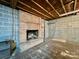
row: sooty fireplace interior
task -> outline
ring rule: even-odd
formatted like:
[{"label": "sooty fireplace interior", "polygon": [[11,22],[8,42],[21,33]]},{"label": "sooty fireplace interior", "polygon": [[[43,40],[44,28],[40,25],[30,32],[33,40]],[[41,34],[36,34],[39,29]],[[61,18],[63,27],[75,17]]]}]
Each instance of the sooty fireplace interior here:
[{"label": "sooty fireplace interior", "polygon": [[38,30],[27,30],[27,40],[36,39],[38,39]]}]

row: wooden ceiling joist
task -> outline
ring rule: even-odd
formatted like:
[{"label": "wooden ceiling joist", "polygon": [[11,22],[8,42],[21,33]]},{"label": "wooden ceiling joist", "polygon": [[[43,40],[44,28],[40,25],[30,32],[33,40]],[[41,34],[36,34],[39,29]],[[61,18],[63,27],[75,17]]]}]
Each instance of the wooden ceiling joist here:
[{"label": "wooden ceiling joist", "polygon": [[70,11],[73,11],[74,7],[72,9],[71,6],[73,3],[74,5],[74,1],[71,1],[69,4]]},{"label": "wooden ceiling joist", "polygon": [[71,4],[75,2],[73,1],[70,2],[64,5],[66,5]]},{"label": "wooden ceiling joist", "polygon": [[10,3],[4,0],[0,0],[0,2],[4,2],[4,3],[8,4]]},{"label": "wooden ceiling joist", "polygon": [[48,19],[46,17],[39,15],[35,13],[31,12],[30,11],[19,6],[16,7],[19,8],[26,12],[30,13],[31,14],[35,15],[44,19]]},{"label": "wooden ceiling joist", "polygon": [[61,17],[64,16],[68,15],[79,12],[79,9],[77,10],[65,13],[60,15]]},{"label": "wooden ceiling joist", "polygon": [[74,10],[76,10],[77,0],[75,0],[74,6]]},{"label": "wooden ceiling joist", "polygon": [[59,17],[60,14],[59,13],[53,6],[48,0],[45,0],[51,7],[58,15]]},{"label": "wooden ceiling joist", "polygon": [[12,8],[16,8],[17,2],[20,0],[10,0],[10,4]]},{"label": "wooden ceiling joist", "polygon": [[70,1],[69,3],[65,4],[66,11],[69,12],[73,10],[71,7],[72,4],[74,4],[74,1]]},{"label": "wooden ceiling joist", "polygon": [[72,1],[64,5],[67,6],[65,5],[70,5],[74,3],[74,1]]},{"label": "wooden ceiling joist", "polygon": [[62,7],[65,13],[67,12],[63,2],[63,0],[60,0]]},{"label": "wooden ceiling joist", "polygon": [[28,5],[20,1],[18,2],[28,7],[29,8],[30,8],[40,14],[48,18],[50,18],[50,17],[42,13]]},{"label": "wooden ceiling joist", "polygon": [[46,12],[54,18],[54,15],[49,12],[45,9],[39,4],[33,0],[30,0],[34,3]]}]

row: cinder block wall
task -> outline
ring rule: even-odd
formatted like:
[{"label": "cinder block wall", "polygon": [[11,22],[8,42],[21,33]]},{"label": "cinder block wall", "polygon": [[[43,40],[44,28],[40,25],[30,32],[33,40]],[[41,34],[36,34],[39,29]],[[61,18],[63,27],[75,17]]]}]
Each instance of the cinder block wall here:
[{"label": "cinder block wall", "polygon": [[79,15],[74,15],[72,16],[65,17],[58,19],[57,19],[53,21],[54,20],[50,21],[49,22],[49,26],[48,24],[49,28],[49,37],[55,39],[65,39],[70,41],[74,41],[78,42],[79,40]]},{"label": "cinder block wall", "polygon": [[[17,47],[19,47],[19,31],[18,30],[19,30],[19,11],[15,9],[13,10],[13,17],[12,17],[12,8],[0,4],[0,43],[1,41],[6,41],[6,40],[14,40],[16,42]],[[14,20],[14,25],[12,25],[13,24],[13,20]],[[13,19],[13,17],[15,18]],[[12,28],[12,27],[14,27]],[[13,29],[14,28],[14,29]],[[12,32],[13,32],[13,33]]]},{"label": "cinder block wall", "polygon": [[38,30],[39,32],[39,37],[38,35],[39,39],[43,39],[44,35],[44,20],[39,17],[33,15],[23,11],[20,11],[20,43],[27,42],[27,38],[26,31],[29,30]]}]

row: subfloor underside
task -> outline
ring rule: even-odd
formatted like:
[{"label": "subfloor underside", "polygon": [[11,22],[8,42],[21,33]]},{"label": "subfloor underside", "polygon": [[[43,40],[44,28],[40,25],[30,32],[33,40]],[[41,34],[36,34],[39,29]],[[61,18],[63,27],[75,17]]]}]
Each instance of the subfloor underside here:
[{"label": "subfloor underside", "polygon": [[64,42],[66,41],[61,42],[61,41],[50,40],[47,42],[45,42],[38,45],[28,50],[21,53],[19,53],[13,58],[18,59],[79,59],[79,45],[77,43],[69,42]]}]

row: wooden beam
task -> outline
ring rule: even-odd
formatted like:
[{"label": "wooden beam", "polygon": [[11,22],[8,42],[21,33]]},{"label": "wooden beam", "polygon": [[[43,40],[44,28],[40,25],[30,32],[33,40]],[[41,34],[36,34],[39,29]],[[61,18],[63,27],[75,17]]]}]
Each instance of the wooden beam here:
[{"label": "wooden beam", "polygon": [[1,3],[1,1],[7,3],[8,4],[10,3],[4,0],[0,0]]},{"label": "wooden beam", "polygon": [[71,7],[71,6],[74,2],[75,1],[71,1],[69,4],[69,8],[71,12],[74,8]]},{"label": "wooden beam", "polygon": [[[72,1],[66,4],[65,5],[66,10],[68,10],[68,12],[71,11],[71,4],[73,4],[74,3],[74,1]],[[68,9],[67,9],[68,8]]]},{"label": "wooden beam", "polygon": [[77,2],[77,0],[75,0],[74,5],[74,10],[76,10]]},{"label": "wooden beam", "polygon": [[35,15],[44,19],[48,19],[44,16],[40,17],[42,16],[35,14],[37,13],[34,13],[29,10],[23,8],[19,6],[16,7],[22,10],[31,14]]},{"label": "wooden beam", "polygon": [[20,1],[18,2],[24,5],[29,8],[30,8],[40,14],[48,18],[50,18],[50,17],[42,13],[28,5]]},{"label": "wooden beam", "polygon": [[17,2],[20,0],[10,0],[10,4],[12,8],[16,8]]},{"label": "wooden beam", "polygon": [[66,5],[71,4],[75,2],[73,1],[70,2],[64,5]]},{"label": "wooden beam", "polygon": [[78,10],[73,11],[63,14],[59,15],[61,16],[65,16],[68,15],[79,12],[79,8]]},{"label": "wooden beam", "polygon": [[59,13],[53,6],[48,0],[45,0],[51,7],[58,15],[59,17],[60,14]]},{"label": "wooden beam", "polygon": [[67,12],[63,2],[63,0],[60,0],[62,7],[65,13]]},{"label": "wooden beam", "polygon": [[33,0],[30,0],[34,3],[46,12],[54,18],[54,15],[49,12],[39,4]]}]

